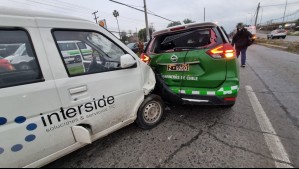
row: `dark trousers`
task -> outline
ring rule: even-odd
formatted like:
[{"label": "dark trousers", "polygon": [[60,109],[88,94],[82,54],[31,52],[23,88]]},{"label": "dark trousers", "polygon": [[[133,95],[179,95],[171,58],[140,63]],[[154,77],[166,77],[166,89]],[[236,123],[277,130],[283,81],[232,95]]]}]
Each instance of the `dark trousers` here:
[{"label": "dark trousers", "polygon": [[240,49],[238,47],[236,50],[236,54],[238,58],[239,58],[239,57],[241,53],[241,65],[245,65],[246,63],[246,55],[247,47],[243,48]]}]

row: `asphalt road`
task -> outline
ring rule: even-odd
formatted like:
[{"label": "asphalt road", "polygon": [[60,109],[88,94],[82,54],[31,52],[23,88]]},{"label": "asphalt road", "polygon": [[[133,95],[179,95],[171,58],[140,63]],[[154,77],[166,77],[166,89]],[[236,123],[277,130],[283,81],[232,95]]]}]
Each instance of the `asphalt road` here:
[{"label": "asphalt road", "polygon": [[[299,36],[289,36],[289,34],[286,38],[285,40],[284,38],[284,41],[295,42],[299,42]],[[257,35],[258,37],[267,39],[267,34],[263,34],[259,33]]]},{"label": "asphalt road", "polygon": [[89,167],[109,168],[146,167],[193,167],[256,167],[269,168],[280,166],[299,167],[299,98],[299,55],[292,54],[274,49],[254,45],[249,48],[247,67],[240,70],[241,76],[241,86],[237,104],[232,108],[193,106],[169,106],[165,120],[157,127],[148,131],[141,130],[134,124],[120,130],[46,166],[47,168],[62,167],[66,168]]}]

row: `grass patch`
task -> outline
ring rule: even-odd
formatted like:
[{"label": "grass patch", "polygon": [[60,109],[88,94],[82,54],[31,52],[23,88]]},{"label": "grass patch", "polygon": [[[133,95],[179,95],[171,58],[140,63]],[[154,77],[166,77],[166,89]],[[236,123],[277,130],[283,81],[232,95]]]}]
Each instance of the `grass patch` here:
[{"label": "grass patch", "polygon": [[282,40],[275,40],[269,39],[269,40],[267,39],[259,38],[257,39],[256,39],[255,43],[260,44],[267,44],[280,46],[285,47],[286,47],[288,48],[284,50],[290,52],[294,53],[299,54],[299,42],[289,42]]},{"label": "grass patch", "polygon": [[299,36],[299,31],[295,31],[297,32],[288,32],[287,35],[292,36]]}]

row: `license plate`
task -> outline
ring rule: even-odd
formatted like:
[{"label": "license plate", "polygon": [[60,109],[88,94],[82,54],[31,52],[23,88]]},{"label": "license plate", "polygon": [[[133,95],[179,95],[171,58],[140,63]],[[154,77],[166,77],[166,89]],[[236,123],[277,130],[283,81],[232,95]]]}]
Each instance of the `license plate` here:
[{"label": "license plate", "polygon": [[179,72],[189,71],[189,64],[180,64],[176,65],[167,65],[167,70],[170,71],[181,71]]}]

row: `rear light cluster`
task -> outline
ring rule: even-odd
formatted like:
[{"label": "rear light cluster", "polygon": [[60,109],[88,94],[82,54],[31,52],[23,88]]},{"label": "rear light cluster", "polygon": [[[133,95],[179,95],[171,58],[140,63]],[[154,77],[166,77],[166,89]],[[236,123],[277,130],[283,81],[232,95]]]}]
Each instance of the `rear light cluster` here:
[{"label": "rear light cluster", "polygon": [[150,62],[150,57],[144,53],[142,53],[140,57],[141,60],[147,64],[151,63]]},{"label": "rear light cluster", "polygon": [[216,47],[208,51],[207,54],[214,58],[226,58],[228,59],[237,57],[236,56],[235,51],[233,47],[232,48],[231,44],[225,43],[227,44],[223,44]]},{"label": "rear light cluster", "polygon": [[229,98],[224,98],[224,101],[228,101],[226,102],[232,101],[236,101],[236,98],[235,97],[231,97]]},{"label": "rear light cluster", "polygon": [[170,31],[178,31],[183,30],[187,27],[183,26],[182,27],[178,27],[170,29]]}]

